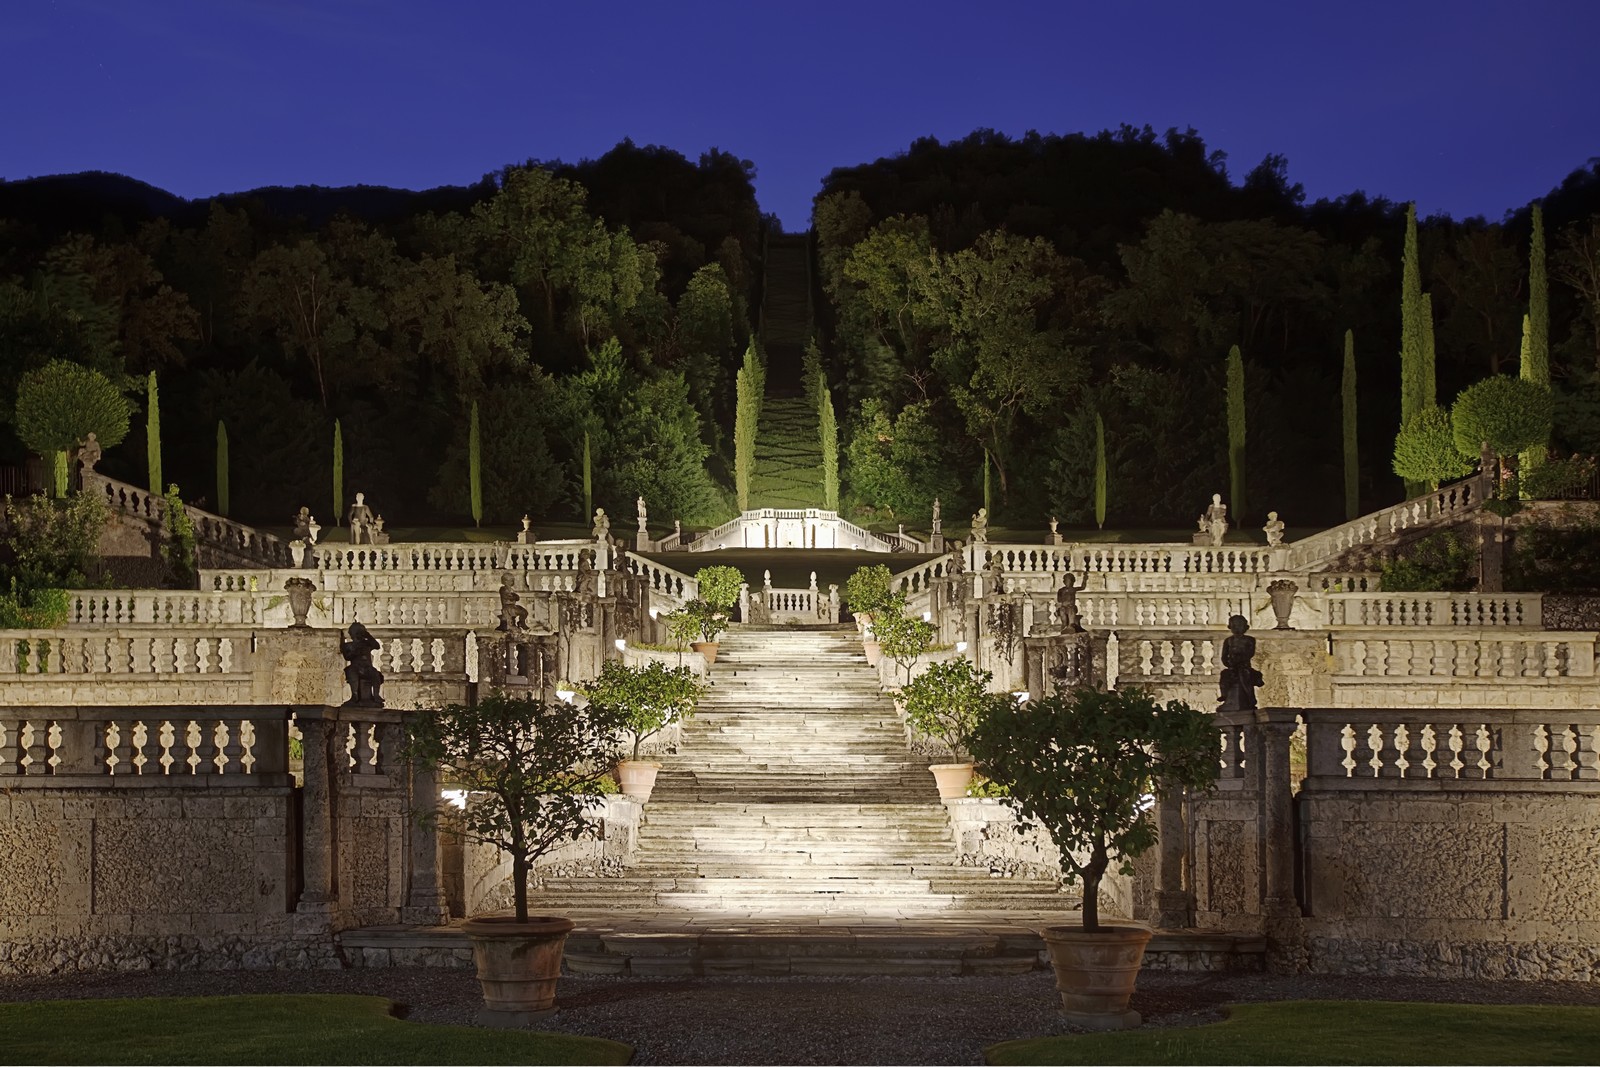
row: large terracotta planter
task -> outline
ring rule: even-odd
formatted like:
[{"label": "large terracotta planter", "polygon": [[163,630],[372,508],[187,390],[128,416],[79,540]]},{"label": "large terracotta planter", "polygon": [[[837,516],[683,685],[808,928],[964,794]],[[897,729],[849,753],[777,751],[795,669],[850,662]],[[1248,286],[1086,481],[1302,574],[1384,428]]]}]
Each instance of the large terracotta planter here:
[{"label": "large terracotta planter", "polygon": [[879,642],[869,638],[863,640],[863,648],[868,665],[872,667],[877,667],[879,663],[881,655],[881,650]]},{"label": "large terracotta planter", "polygon": [[561,968],[565,939],[575,924],[569,919],[551,916],[535,916],[519,924],[514,917],[469,918],[462,927],[471,941],[484,1003],[477,1020],[483,1025],[517,1027],[553,1014],[556,988]]},{"label": "large terracotta planter", "polygon": [[1061,1016],[1069,1023],[1086,1029],[1111,1030],[1135,1027],[1142,1021],[1139,1013],[1128,1008],[1146,946],[1153,932],[1143,927],[1102,926],[1091,932],[1077,926],[1052,926],[1039,931],[1048,948],[1062,1002]]},{"label": "large terracotta planter", "polygon": [[936,782],[941,800],[953,799],[966,796],[967,790],[974,776],[974,765],[970,763],[929,765],[929,769]]},{"label": "large terracotta planter", "polygon": [[719,642],[694,642],[690,644],[693,650],[702,654],[708,665],[713,664],[716,659]]},{"label": "large terracotta planter", "polygon": [[618,762],[616,767],[618,783],[623,794],[637,799],[642,803],[647,801],[652,791],[661,764],[657,762],[625,760]]}]

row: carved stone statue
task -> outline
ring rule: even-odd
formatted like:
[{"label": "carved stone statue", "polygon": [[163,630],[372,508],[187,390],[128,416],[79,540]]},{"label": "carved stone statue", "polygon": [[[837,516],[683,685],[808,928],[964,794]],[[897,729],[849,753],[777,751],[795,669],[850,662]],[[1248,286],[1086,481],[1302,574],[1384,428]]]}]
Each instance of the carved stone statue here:
[{"label": "carved stone statue", "polygon": [[598,578],[594,563],[595,555],[593,549],[582,549],[578,554],[575,582],[575,591],[580,598],[591,599],[598,595]]},{"label": "carved stone statue", "polygon": [[990,556],[985,569],[985,574],[987,579],[985,593],[998,595],[1005,593],[1004,568],[1004,563],[999,552],[994,552]]},{"label": "carved stone statue", "polygon": [[987,535],[988,517],[986,508],[980,507],[972,519],[971,526],[971,542],[975,544],[982,544],[987,542]]},{"label": "carved stone statue", "polygon": [[1279,519],[1277,511],[1268,511],[1268,520],[1263,528],[1269,548],[1282,546],[1285,524]]},{"label": "carved stone statue", "polygon": [[314,538],[311,532],[311,527],[314,521],[308,507],[302,506],[292,520],[292,538],[304,541],[308,543],[314,543]]},{"label": "carved stone statue", "polygon": [[1221,652],[1223,667],[1219,680],[1219,711],[1253,710],[1257,708],[1255,689],[1264,684],[1263,676],[1251,665],[1256,647],[1255,638],[1247,635],[1248,623],[1242,615],[1232,615],[1227,623],[1231,635],[1223,641]]},{"label": "carved stone statue", "polygon": [[500,603],[500,624],[496,629],[502,632],[512,632],[525,630],[528,616],[528,609],[520,605],[520,597],[514,588],[514,576],[506,572],[502,577],[500,587],[498,591]]},{"label": "carved stone statue", "polygon": [[369,534],[374,513],[365,502],[364,493],[357,492],[355,496],[355,501],[349,510],[347,518],[350,529],[350,540],[351,544],[371,543]]},{"label": "carved stone statue", "polygon": [[344,705],[383,707],[381,689],[384,679],[382,673],[372,664],[372,653],[380,649],[381,645],[360,622],[352,622],[349,628],[348,638],[341,643],[340,651],[347,664],[344,674],[352,694]]},{"label": "carved stone statue", "polygon": [[1212,501],[1202,518],[1203,527],[1210,537],[1212,546],[1220,546],[1223,542],[1224,538],[1229,527],[1227,516],[1227,505],[1223,503],[1220,494],[1213,494]]},{"label": "carved stone statue", "polygon": [[937,533],[942,531],[941,504],[939,498],[936,497],[932,506],[932,531]]},{"label": "carved stone statue", "polygon": [[596,508],[591,535],[596,542],[609,542],[610,519],[606,516],[603,508]]},{"label": "carved stone statue", "polygon": [[83,471],[91,473],[104,452],[94,431],[90,431],[78,446],[77,457]]},{"label": "carved stone statue", "polygon": [[1056,623],[1061,633],[1073,634],[1081,632],[1080,617],[1076,602],[1077,586],[1076,580],[1071,572],[1064,571],[1061,576],[1061,584],[1056,593]]},{"label": "carved stone statue", "polygon": [[639,532],[645,532],[647,529],[647,508],[645,500],[641,494],[636,501],[637,520]]}]

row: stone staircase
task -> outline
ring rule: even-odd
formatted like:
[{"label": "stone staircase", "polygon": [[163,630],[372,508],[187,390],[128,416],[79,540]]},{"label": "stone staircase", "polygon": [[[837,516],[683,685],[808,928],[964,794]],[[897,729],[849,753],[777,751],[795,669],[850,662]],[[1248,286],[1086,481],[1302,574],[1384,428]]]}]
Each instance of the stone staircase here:
[{"label": "stone staircase", "polygon": [[737,628],[724,636],[709,694],[684,732],[682,755],[666,759],[642,822],[635,860],[619,879],[545,880],[539,895],[539,907],[680,909],[732,919],[768,916],[899,917],[949,915],[970,910],[1019,909],[1060,912],[1077,904],[1051,881],[993,878],[988,870],[958,866],[952,830],[924,761],[909,756],[902,726],[849,630],[765,630]]}]

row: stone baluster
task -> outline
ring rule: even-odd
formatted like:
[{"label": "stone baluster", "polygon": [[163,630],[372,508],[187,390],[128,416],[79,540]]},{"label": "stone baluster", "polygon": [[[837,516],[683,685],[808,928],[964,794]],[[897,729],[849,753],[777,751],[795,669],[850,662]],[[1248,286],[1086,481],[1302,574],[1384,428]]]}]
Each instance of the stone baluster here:
[{"label": "stone baluster", "polygon": [[134,742],[138,721],[130,719],[117,719],[113,724],[116,729],[116,740],[110,747],[109,755],[115,761],[111,773],[120,776],[137,774],[141,771],[135,761],[138,751]]},{"label": "stone baluster", "polygon": [[216,762],[219,751],[217,739],[219,729],[223,724],[221,720],[207,717],[195,720],[191,728],[191,736],[195,738],[193,750],[196,761],[193,765],[195,774],[214,774],[219,772]]},{"label": "stone baluster", "polygon": [[1355,763],[1351,775],[1357,778],[1371,778],[1375,775],[1371,763],[1375,755],[1371,737],[1372,724],[1362,721],[1351,722],[1354,746],[1350,752],[1350,758]]},{"label": "stone baluster", "polygon": [[1403,774],[1399,761],[1401,752],[1398,740],[1397,724],[1387,723],[1378,724],[1377,745],[1374,751],[1378,761],[1377,778],[1399,778]]},{"label": "stone baluster", "polygon": [[222,761],[222,774],[240,774],[245,772],[244,762],[245,748],[243,738],[245,720],[236,718],[218,723],[226,732],[226,740],[221,749]]},{"label": "stone baluster", "polygon": [[1460,758],[1462,766],[1458,776],[1463,779],[1482,779],[1486,776],[1481,765],[1483,756],[1480,746],[1479,723],[1460,723],[1461,747]]},{"label": "stone baluster", "polygon": [[1573,776],[1575,780],[1584,781],[1600,780],[1600,753],[1596,750],[1595,738],[1596,726],[1588,724],[1574,724],[1572,728],[1576,745],[1572,755],[1574,766]]},{"label": "stone baluster", "polygon": [[375,751],[372,741],[373,724],[363,721],[358,721],[351,724],[354,740],[350,770],[351,774],[364,775],[375,773],[374,761]]},{"label": "stone baluster", "polygon": [[41,718],[33,718],[25,721],[29,731],[25,753],[29,762],[23,773],[32,776],[45,775],[53,772],[48,762],[51,753],[49,745],[49,732],[52,720]]},{"label": "stone baluster", "polygon": [[1426,765],[1427,752],[1424,746],[1424,725],[1417,722],[1407,722],[1404,726],[1406,743],[1403,754],[1406,766],[1402,775],[1408,779],[1423,779],[1429,777]]}]

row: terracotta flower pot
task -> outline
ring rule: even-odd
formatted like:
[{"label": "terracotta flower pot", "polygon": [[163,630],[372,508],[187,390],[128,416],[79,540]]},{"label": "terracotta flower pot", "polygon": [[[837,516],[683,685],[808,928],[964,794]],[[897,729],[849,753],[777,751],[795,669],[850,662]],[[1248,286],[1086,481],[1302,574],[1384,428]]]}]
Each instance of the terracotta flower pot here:
[{"label": "terracotta flower pot", "polygon": [[711,642],[695,642],[691,643],[691,648],[695,651],[701,653],[709,666],[715,662],[719,646],[718,642],[713,641]]},{"label": "terracotta flower pot", "polygon": [[618,762],[616,768],[618,782],[623,794],[638,799],[641,803],[647,801],[652,791],[661,764],[656,762],[626,760]]},{"label": "terracotta flower pot", "polygon": [[472,943],[477,972],[485,1002],[477,1020],[483,1025],[518,1027],[553,1014],[556,987],[561,968],[565,939],[575,924],[566,917],[536,916],[521,924],[513,917],[490,916],[468,919],[462,927]]},{"label": "terracotta flower pot", "polygon": [[936,782],[941,800],[965,797],[968,787],[974,776],[974,764],[964,763],[930,765],[929,769]]},{"label": "terracotta flower pot", "polygon": [[877,667],[879,663],[881,655],[881,649],[878,641],[870,639],[864,639],[863,644],[864,651],[868,665],[872,667]]},{"label": "terracotta flower pot", "polygon": [[1077,926],[1052,926],[1039,931],[1047,945],[1062,1002],[1062,1019],[1085,1029],[1110,1030],[1137,1027],[1141,1021],[1139,1013],[1128,1008],[1146,946],[1153,932],[1143,927],[1102,926],[1092,932]]}]

